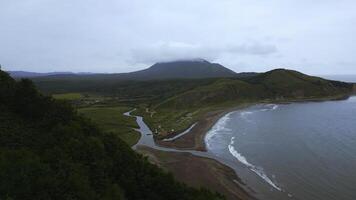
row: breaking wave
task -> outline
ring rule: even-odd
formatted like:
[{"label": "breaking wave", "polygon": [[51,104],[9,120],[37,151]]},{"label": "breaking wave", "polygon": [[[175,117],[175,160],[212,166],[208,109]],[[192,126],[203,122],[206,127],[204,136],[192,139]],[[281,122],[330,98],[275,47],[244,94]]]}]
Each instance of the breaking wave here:
[{"label": "breaking wave", "polygon": [[230,117],[233,112],[227,114],[226,115],[219,119],[217,123],[213,126],[211,130],[210,129],[206,135],[205,140],[205,144],[206,144],[208,148],[210,148],[210,144],[211,142],[218,133],[225,132],[225,133],[228,132],[232,131],[231,129],[227,128],[226,129],[227,122],[232,118]]},{"label": "breaking wave", "polygon": [[257,109],[245,111],[240,111],[240,116],[245,120],[249,122],[253,122],[252,121],[248,119],[248,116],[257,112],[263,112],[276,110],[279,106],[275,104],[265,104],[263,105],[255,107],[257,108]]},{"label": "breaking wave", "polygon": [[247,159],[236,150],[233,145],[235,137],[232,137],[231,140],[230,145],[229,143],[228,148],[231,154],[240,162],[246,166],[252,171],[264,180],[270,185],[274,188],[278,190],[278,191],[282,191],[282,189],[275,184],[264,172],[262,168],[257,167],[247,161]]},{"label": "breaking wave", "polygon": [[[257,112],[261,112],[270,111],[276,110],[279,106],[275,104],[265,104],[260,106],[256,107],[256,109],[252,110],[251,109],[247,111],[238,111],[229,113],[222,117],[212,128],[207,134],[205,138],[205,145],[206,143],[208,149],[212,149],[211,145],[216,138],[217,134],[229,134],[232,130],[226,127],[228,123],[231,119],[231,114],[238,112],[240,116],[243,120],[249,121],[248,116]],[[246,158],[237,151],[234,146],[233,147],[235,141],[235,137],[232,137],[229,146],[228,144],[228,149],[231,154],[240,162],[246,166],[253,172],[274,188],[279,191],[283,190],[274,182],[269,178],[261,167],[254,166],[254,165],[248,162]]]}]

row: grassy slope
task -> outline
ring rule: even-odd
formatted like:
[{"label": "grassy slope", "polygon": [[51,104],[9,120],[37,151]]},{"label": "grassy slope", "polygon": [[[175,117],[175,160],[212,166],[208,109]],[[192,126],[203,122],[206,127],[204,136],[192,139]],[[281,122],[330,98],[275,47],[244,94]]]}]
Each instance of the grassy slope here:
[{"label": "grassy slope", "polygon": [[131,146],[137,143],[140,137],[139,133],[133,129],[135,128],[139,128],[136,123],[135,118],[122,115],[123,113],[128,111],[132,108],[126,107],[122,107],[116,106],[118,107],[90,107],[82,108],[78,109],[79,113],[80,113],[89,118],[92,119],[95,124],[97,124],[100,129],[105,132],[111,132],[119,136],[123,140]]},{"label": "grassy slope", "polygon": [[63,100],[67,100],[78,107],[78,112],[86,117],[90,118],[102,131],[107,133],[111,132],[117,135],[124,141],[131,146],[137,143],[141,135],[133,128],[138,128],[135,119],[131,117],[125,116],[122,114],[133,108],[123,106],[111,105],[106,99],[100,96],[96,95],[92,95],[77,93],[63,93],[61,94],[53,94],[52,97],[56,99]]},{"label": "grassy slope", "polygon": [[244,103],[262,102],[263,101],[269,102],[301,100],[337,98],[348,94],[352,89],[352,85],[340,82],[336,82],[330,81],[316,77],[309,76],[295,71],[281,69],[277,69],[246,80],[232,79],[219,79],[211,84],[195,88],[182,93],[165,100],[151,108],[150,113],[145,110],[141,109],[141,114],[145,116],[145,120],[153,130],[158,130],[160,138],[172,133],[181,131],[198,119],[207,112],[216,110],[229,108]]},{"label": "grassy slope", "polygon": [[136,153],[116,135],[108,133],[103,133],[88,119],[78,115],[76,111],[65,101],[61,101],[41,95],[29,80],[23,80],[16,82],[0,69],[0,198],[11,199],[59,199],[63,200],[78,199],[94,200],[98,199],[157,200],[194,200],[223,199],[221,196],[203,189],[193,189],[175,181],[173,177],[150,163],[140,155]]},{"label": "grassy slope", "polygon": [[83,95],[79,93],[63,93],[61,94],[55,94],[54,93],[53,98],[58,99],[64,100],[68,100],[72,101],[73,100],[77,100],[83,98]]},{"label": "grassy slope", "polygon": [[280,101],[333,98],[347,94],[352,90],[352,86],[343,82],[330,81],[316,77],[309,76],[292,70],[277,69],[250,77],[246,77],[242,79],[232,78],[198,79],[200,80],[169,80],[134,82],[136,81],[93,80],[89,81],[72,79],[70,81],[66,80],[37,79],[36,81],[40,88],[47,92],[58,92],[63,90],[69,92],[82,92],[97,93],[112,99],[113,102],[132,107],[138,107],[137,113],[144,116],[144,118],[153,131],[157,129],[161,136],[165,136],[172,133],[181,131],[189,126],[208,112],[211,111],[229,108],[236,106],[242,103],[249,103],[265,101],[271,102]]}]

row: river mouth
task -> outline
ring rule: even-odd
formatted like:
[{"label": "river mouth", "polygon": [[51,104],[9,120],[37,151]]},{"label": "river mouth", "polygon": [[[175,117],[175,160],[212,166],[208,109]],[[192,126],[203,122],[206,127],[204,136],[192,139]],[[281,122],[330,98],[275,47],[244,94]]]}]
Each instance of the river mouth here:
[{"label": "river mouth", "polygon": [[[251,173],[246,167],[242,165],[236,160],[223,157],[216,154],[211,151],[203,151],[187,150],[183,150],[165,147],[159,146],[154,141],[152,132],[149,128],[144,122],[142,116],[137,116],[131,115],[131,111],[123,114],[125,115],[136,117],[137,124],[139,125],[139,129],[137,129],[141,134],[140,139],[137,144],[133,146],[133,150],[141,146],[146,146],[158,150],[168,152],[189,153],[195,156],[217,160],[219,162],[229,167],[234,170],[240,180],[238,181],[234,180],[235,183],[241,188],[248,192],[252,196],[251,199],[255,199],[256,198],[261,200],[265,200],[270,199],[269,194],[267,197],[265,194],[255,191],[247,185],[243,179],[241,179],[240,174],[253,175],[248,178],[250,180],[254,180],[263,188],[267,191],[269,191],[269,186],[259,179],[256,175]],[[284,199],[288,195],[280,192],[278,193],[273,193],[273,198]]]},{"label": "river mouth", "polygon": [[246,190],[254,191],[253,195],[259,199],[270,199],[277,200],[292,199],[315,200],[323,199],[338,200],[356,200],[356,193],[353,188],[356,184],[356,174],[352,172],[356,167],[356,118],[356,98],[352,97],[347,100],[339,101],[280,104],[265,104],[257,105],[231,112],[220,118],[206,135],[205,140],[207,152],[174,149],[159,146],[154,142],[152,133],[143,121],[142,117],[136,116],[137,122],[140,126],[141,138],[137,145],[141,145],[163,151],[174,152],[187,152],[197,156],[214,159],[232,168],[246,186]]}]

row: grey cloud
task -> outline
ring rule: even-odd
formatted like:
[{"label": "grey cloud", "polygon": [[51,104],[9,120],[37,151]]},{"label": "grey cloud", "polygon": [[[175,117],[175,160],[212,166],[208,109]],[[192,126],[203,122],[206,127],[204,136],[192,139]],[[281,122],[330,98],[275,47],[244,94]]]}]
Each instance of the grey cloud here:
[{"label": "grey cloud", "polygon": [[229,52],[232,52],[240,54],[257,55],[267,55],[272,54],[277,52],[277,48],[275,45],[263,44],[253,43],[255,44],[247,44],[235,46],[228,48]]},{"label": "grey cloud", "polygon": [[151,63],[164,61],[202,58],[213,61],[217,59],[224,54],[232,54],[236,56],[242,55],[261,56],[272,54],[277,52],[276,46],[267,44],[262,44],[256,43],[250,44],[246,44],[231,46],[233,45],[217,46],[209,46],[205,45],[191,44],[179,42],[160,42],[160,43],[132,49],[131,52],[131,63]]},{"label": "grey cloud", "polygon": [[[356,2],[352,0],[327,1],[317,0],[300,0],[296,1],[274,0],[265,1],[257,0],[172,0],[168,1],[162,0],[109,0],[103,1],[91,0],[3,0],[0,3],[0,62],[5,69],[12,70],[45,71],[82,71],[105,72],[123,72],[141,69],[154,62],[194,58],[202,58],[220,63],[236,71],[242,68],[247,71],[264,71],[279,66],[301,70],[307,73],[321,74],[325,72],[336,73],[343,71],[356,74],[356,67],[351,64],[336,64],[340,62],[356,63],[356,45],[355,41],[356,29]],[[308,63],[319,63],[318,67]],[[300,62],[304,58],[309,62]],[[245,63],[243,67],[237,63]]]}]

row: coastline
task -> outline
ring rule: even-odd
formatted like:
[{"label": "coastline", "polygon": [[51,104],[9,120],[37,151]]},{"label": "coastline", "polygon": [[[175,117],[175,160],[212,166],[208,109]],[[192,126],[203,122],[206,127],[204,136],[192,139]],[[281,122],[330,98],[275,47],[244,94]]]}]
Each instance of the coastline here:
[{"label": "coastline", "polygon": [[225,165],[214,159],[194,155],[190,153],[169,152],[157,150],[146,146],[138,146],[136,151],[148,157],[148,160],[152,163],[157,165],[167,171],[173,174],[176,179],[192,187],[200,188],[203,187],[221,193],[229,200],[258,200],[252,195],[253,191],[245,185],[242,182],[233,169]]},{"label": "coastline", "polygon": [[[144,147],[140,146],[137,151],[149,157],[150,161],[164,168],[168,171],[174,174],[177,179],[189,185],[199,187],[203,186],[221,193],[225,195],[229,199],[240,199],[245,200],[256,199],[256,193],[241,181],[237,172],[236,173],[232,167],[226,165],[221,161],[215,158],[207,158],[187,153],[167,152]],[[293,100],[267,100],[256,102],[244,103],[228,108],[210,112],[204,115],[190,131],[173,141],[169,141],[165,142],[161,140],[155,140],[154,143],[158,146],[180,150],[188,150],[204,152],[207,152],[205,141],[206,134],[216,123],[219,119],[228,113],[260,104],[288,104],[293,103],[316,102],[343,100],[348,98],[353,95],[345,96],[343,95],[324,98],[295,99]],[[213,180],[208,180],[204,178],[211,176],[216,178]],[[239,194],[234,193],[235,189],[239,191]],[[192,181],[197,179],[199,183]]]},{"label": "coastline", "polygon": [[196,124],[189,132],[173,141],[154,140],[156,144],[163,147],[172,148],[183,150],[193,150],[207,152],[205,141],[205,137],[207,133],[216,123],[220,118],[229,113],[238,110],[243,109],[256,104],[257,103],[244,103],[239,105],[225,109],[207,112],[201,119],[196,122]]},{"label": "coastline", "polygon": [[[177,179],[186,184],[198,188],[204,187],[222,194],[229,200],[256,200],[255,192],[244,183],[238,176],[234,169],[226,163],[220,161],[214,156],[206,152],[190,150],[181,150],[173,148],[161,147],[156,144],[152,136],[152,132],[140,116],[135,116],[139,127],[138,131],[141,133],[141,137],[138,143],[132,147],[137,152],[147,157],[150,162],[163,168],[170,173]],[[131,117],[130,111],[123,114]]]},{"label": "coastline", "polygon": [[316,98],[290,99],[270,100],[266,100],[246,103],[242,103],[235,106],[230,107],[223,109],[208,112],[196,122],[196,125],[192,129],[182,136],[178,138],[173,141],[167,141],[159,140],[155,139],[155,143],[159,146],[168,148],[172,148],[182,150],[193,150],[207,152],[205,141],[206,135],[211,128],[216,124],[218,120],[227,114],[231,112],[237,111],[252,106],[260,104],[282,104],[301,103],[312,102],[335,101],[344,100],[352,96],[352,94],[348,95],[341,95],[328,97]]}]

